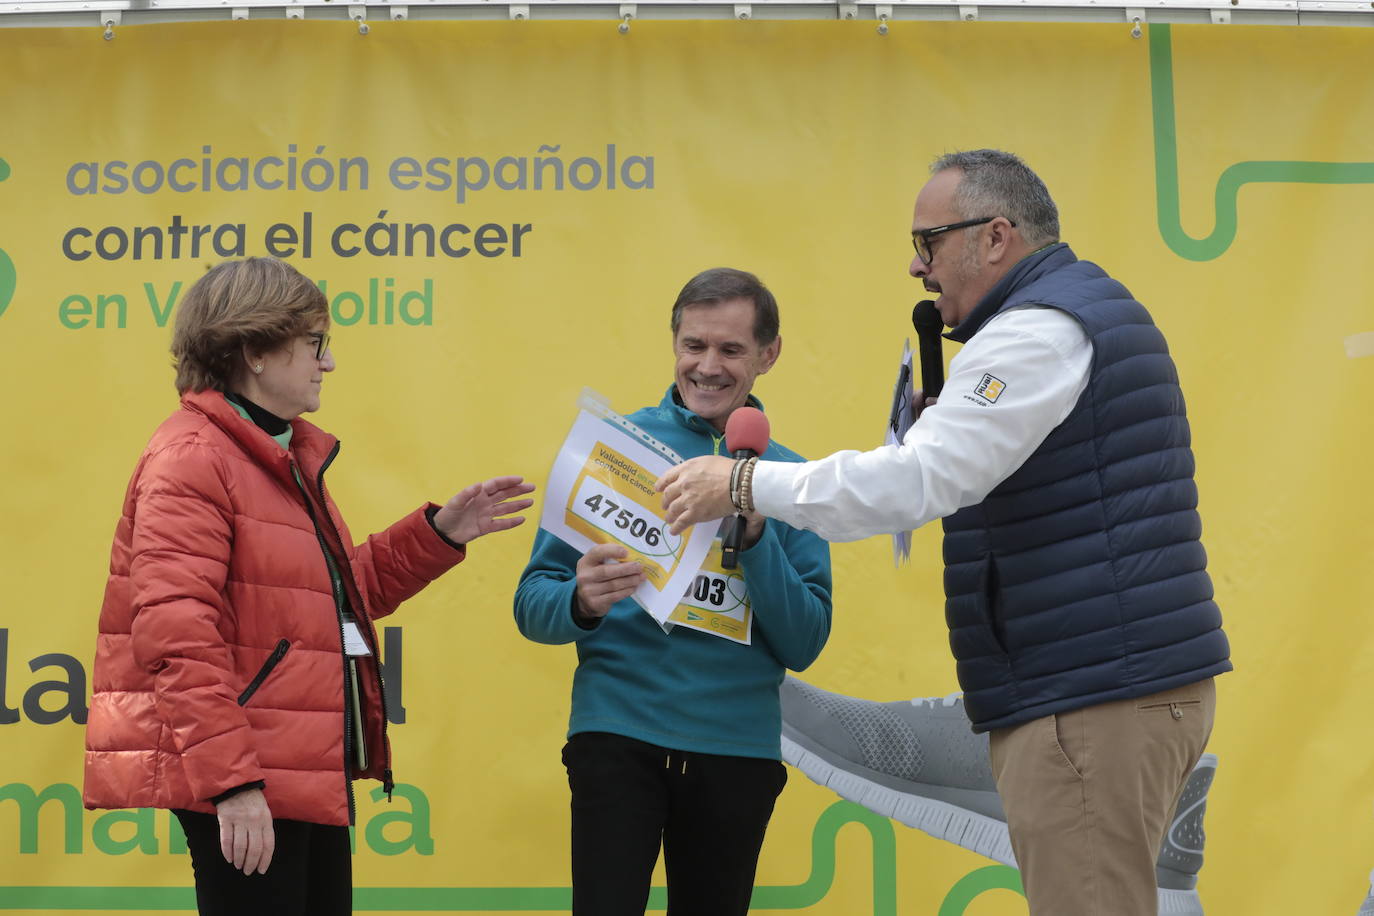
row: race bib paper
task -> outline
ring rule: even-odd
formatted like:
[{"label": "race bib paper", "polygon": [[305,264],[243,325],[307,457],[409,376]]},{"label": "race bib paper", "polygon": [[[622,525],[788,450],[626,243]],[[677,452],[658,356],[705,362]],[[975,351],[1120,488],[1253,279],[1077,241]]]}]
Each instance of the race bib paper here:
[{"label": "race bib paper", "polygon": [[659,478],[673,463],[637,440],[625,428],[634,426],[619,417],[619,424],[582,410],[558,453],[546,488],[540,526],[583,553],[596,544],[613,543],[627,547],[629,560],[642,564],[646,579],[631,597],[662,626],[669,629],[668,618],[694,580],[719,525],[695,526],[678,535],[669,534],[661,507],[662,497],[653,490]]},{"label": "race bib paper", "polygon": [[668,619],[671,624],[694,629],[746,645],[752,642],[752,613],[743,576],[739,570],[725,570],[721,565],[722,552],[720,539],[716,538],[703,564],[677,607],[673,610]]}]

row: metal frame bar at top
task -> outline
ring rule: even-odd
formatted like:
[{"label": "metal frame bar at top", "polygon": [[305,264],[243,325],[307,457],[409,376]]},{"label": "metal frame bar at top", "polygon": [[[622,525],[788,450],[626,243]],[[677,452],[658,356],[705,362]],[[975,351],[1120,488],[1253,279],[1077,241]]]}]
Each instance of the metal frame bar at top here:
[{"label": "metal frame bar at top", "polygon": [[0,0],[0,26],[95,26],[110,31],[116,27],[167,22],[269,18],[353,20],[365,35],[367,20],[562,19],[618,20],[653,19],[794,19],[877,20],[884,28],[889,20],[925,20],[1074,22],[1181,23],[1308,25],[1374,25],[1374,4],[1367,0],[742,0],[480,0],[135,0]]}]

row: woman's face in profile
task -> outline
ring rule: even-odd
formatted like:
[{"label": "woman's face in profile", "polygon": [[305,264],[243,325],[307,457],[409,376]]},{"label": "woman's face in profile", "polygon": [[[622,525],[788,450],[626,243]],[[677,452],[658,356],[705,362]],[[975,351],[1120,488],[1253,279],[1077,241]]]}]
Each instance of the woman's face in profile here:
[{"label": "woman's face in profile", "polygon": [[252,398],[264,408],[283,419],[291,420],[303,413],[319,410],[323,375],[336,369],[333,355],[328,345],[327,326],[323,324],[306,334],[294,338],[281,348],[264,355],[262,359],[263,371],[254,375],[258,397]]}]

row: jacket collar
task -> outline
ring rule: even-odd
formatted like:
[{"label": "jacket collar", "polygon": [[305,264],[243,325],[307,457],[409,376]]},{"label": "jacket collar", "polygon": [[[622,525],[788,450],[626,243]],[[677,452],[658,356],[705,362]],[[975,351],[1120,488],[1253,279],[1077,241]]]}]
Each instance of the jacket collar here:
[{"label": "jacket collar", "polygon": [[[708,434],[714,439],[723,439],[723,433],[719,433],[712,424],[690,410],[685,405],[674,382],[668,388],[660,404],[660,409],[680,425],[692,430]],[[751,406],[763,411],[762,402],[751,393],[747,398],[745,406]]]},{"label": "jacket collar", "polygon": [[271,470],[294,486],[290,472],[291,457],[293,453],[304,477],[311,479],[318,473],[325,461],[338,445],[338,439],[298,416],[291,421],[292,435],[290,452],[284,449],[262,429],[239,413],[221,392],[208,389],[198,392],[188,392],[180,398],[183,409],[203,415],[233,441],[256,463]]},{"label": "jacket collar", "polygon": [[943,336],[958,343],[966,343],[981,327],[984,323],[1000,311],[1014,292],[1045,275],[1068,265],[1078,260],[1067,244],[1059,242],[1028,255],[1011,268],[983,298],[966,319]]}]

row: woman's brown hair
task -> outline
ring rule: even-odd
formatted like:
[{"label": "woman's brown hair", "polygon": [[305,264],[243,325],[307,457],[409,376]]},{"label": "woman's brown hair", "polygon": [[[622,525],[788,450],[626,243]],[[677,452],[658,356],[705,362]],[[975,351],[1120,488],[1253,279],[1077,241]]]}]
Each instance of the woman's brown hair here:
[{"label": "woman's brown hair", "polygon": [[319,288],[292,266],[274,258],[256,257],[223,263],[212,268],[189,289],[178,306],[171,348],[176,368],[176,388],[181,394],[209,389],[227,391],[244,367],[241,357],[244,346],[259,353],[278,349],[294,337],[307,334],[329,319],[328,302]]}]

